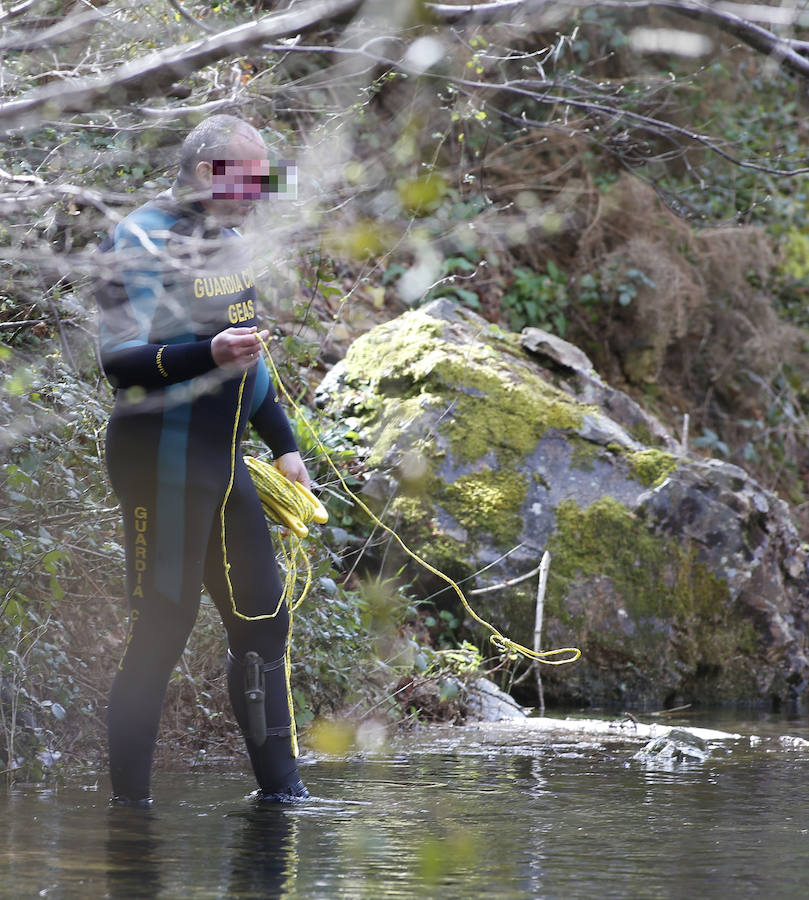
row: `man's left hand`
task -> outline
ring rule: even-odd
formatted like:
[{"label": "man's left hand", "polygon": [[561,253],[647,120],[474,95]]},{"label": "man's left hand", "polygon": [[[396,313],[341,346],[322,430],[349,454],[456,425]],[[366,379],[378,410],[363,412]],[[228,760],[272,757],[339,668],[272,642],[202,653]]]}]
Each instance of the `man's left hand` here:
[{"label": "man's left hand", "polygon": [[299,452],[295,451],[284,454],[275,459],[274,464],[277,469],[289,480],[293,482],[298,481],[302,483],[304,487],[310,488],[311,480],[302,458]]}]

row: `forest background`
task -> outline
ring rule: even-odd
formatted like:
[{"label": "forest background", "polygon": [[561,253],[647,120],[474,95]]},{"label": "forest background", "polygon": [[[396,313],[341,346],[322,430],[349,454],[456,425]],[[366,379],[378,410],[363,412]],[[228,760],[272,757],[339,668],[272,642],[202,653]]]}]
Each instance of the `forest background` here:
[{"label": "forest background", "polygon": [[[95,362],[92,285],[99,261],[94,251],[114,222],[173,182],[179,143],[195,122],[214,112],[238,113],[263,130],[274,156],[298,162],[300,197],[264,208],[248,231],[256,255],[262,310],[274,334],[273,356],[297,409],[290,412],[302,447],[331,512],[331,523],[309,541],[316,592],[296,617],[292,676],[298,721],[314,746],[347,749],[387,724],[463,716],[463,679],[487,670],[508,688],[525,664],[496,656],[453,606],[429,596],[414,571],[386,572],[386,540],[351,502],[310,437],[311,422],[353,490],[365,479],[360,437],[316,409],[313,390],[357,334],[414,306],[444,295],[509,329],[543,327],[583,347],[604,379],[629,393],[696,452],[736,462],[788,502],[804,538],[809,537],[809,356],[809,254],[806,140],[809,11],[800,4],[491,2],[472,5],[344,0],[292,3],[170,0],[141,4],[24,0],[1,5],[0,284],[0,442],[0,765],[9,781],[47,778],[104,760],[106,694],[126,630],[119,514],[104,471],[104,428],[113,397]],[[238,751],[223,689],[224,637],[212,605],[205,602],[195,632],[172,678],[161,731],[159,760],[198,764],[228,760]]]}]

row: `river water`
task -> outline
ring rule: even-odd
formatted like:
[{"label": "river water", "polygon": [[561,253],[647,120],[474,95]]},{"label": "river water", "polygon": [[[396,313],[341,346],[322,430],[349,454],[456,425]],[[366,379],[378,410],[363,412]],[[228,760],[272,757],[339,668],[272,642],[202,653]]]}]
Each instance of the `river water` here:
[{"label": "river water", "polygon": [[710,756],[703,763],[632,759],[648,738],[629,721],[556,727],[546,719],[460,727],[427,727],[395,739],[374,754],[302,757],[302,773],[314,799],[290,809],[260,808],[246,798],[251,779],[243,772],[157,773],[153,786],[158,802],[151,811],[108,809],[105,782],[89,777],[53,790],[17,787],[1,797],[0,898],[169,898],[285,898],[439,898],[443,900],[551,898],[805,898],[809,893],[809,743],[809,720],[721,721],[714,717],[709,725],[739,735],[712,742]]}]

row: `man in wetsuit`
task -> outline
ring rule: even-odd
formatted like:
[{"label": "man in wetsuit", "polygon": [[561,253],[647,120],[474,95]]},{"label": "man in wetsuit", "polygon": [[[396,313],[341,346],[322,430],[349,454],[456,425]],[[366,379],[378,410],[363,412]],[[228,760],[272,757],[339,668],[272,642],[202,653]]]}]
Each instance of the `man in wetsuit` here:
[{"label": "man in wetsuit", "polygon": [[[110,764],[114,804],[149,806],[151,764],[166,686],[196,619],[203,581],[221,616],[228,636],[228,688],[235,716],[243,732],[262,800],[285,802],[309,796],[299,777],[291,739],[285,655],[289,622],[266,519],[238,447],[248,420],[271,449],[278,469],[288,478],[308,486],[309,477],[263,361],[256,314],[256,292],[244,241],[234,229],[251,209],[250,191],[234,190],[232,197],[212,192],[214,164],[236,164],[239,173],[268,158],[262,135],[239,118],[218,115],[201,122],[183,142],[179,174],[174,186],[125,218],[101,247],[104,273],[97,294],[100,316],[99,344],[102,366],[117,395],[107,431],[106,458],[111,482],[121,504],[124,521],[130,624],[124,652],[111,689],[108,719]],[[258,653],[265,683],[265,739],[250,731],[244,682],[245,656]]]}]

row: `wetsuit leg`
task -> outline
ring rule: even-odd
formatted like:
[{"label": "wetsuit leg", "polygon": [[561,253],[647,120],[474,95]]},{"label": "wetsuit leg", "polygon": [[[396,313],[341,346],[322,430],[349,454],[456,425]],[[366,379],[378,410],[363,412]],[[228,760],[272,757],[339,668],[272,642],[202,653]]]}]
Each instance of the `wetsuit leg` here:
[{"label": "wetsuit leg", "polygon": [[133,428],[130,421],[113,417],[107,432],[107,463],[111,480],[122,507],[127,568],[127,592],[130,610],[130,626],[124,651],[111,690],[108,713],[110,771],[114,795],[133,802],[149,797],[151,766],[165,692],[172,671],[183,650],[199,608],[204,555],[211,527],[221,495],[211,490],[187,490],[178,473],[158,464],[160,441],[159,422],[145,421]]},{"label": "wetsuit leg", "polygon": [[[128,578],[130,605],[130,625],[124,654],[119,664],[110,694],[108,720],[110,771],[114,796],[134,800],[145,798],[150,795],[150,777],[153,755],[166,688],[172,671],[182,653],[198,612],[202,574],[202,549],[206,543],[208,527],[190,527],[185,536],[186,552],[175,564],[183,569],[180,595],[166,595],[155,581],[152,563],[156,555],[154,536],[155,507],[144,501],[134,506],[129,502],[123,502],[128,563]],[[200,510],[195,521],[200,526],[205,514]],[[209,523],[216,505],[209,503]],[[145,545],[136,543],[139,537],[145,537]],[[190,549],[195,543],[200,549],[194,552]],[[145,532],[137,529],[145,523]],[[145,559],[145,568],[137,565]]]},{"label": "wetsuit leg", "polygon": [[[264,514],[246,467],[239,456],[232,489],[225,508],[226,559],[231,587],[227,583],[220,520],[218,515],[211,533],[205,565],[205,584],[219,610],[226,628],[231,652],[228,663],[228,681],[230,697],[236,719],[244,733],[248,752],[259,788],[265,796],[302,789],[292,748],[286,674],[282,662],[288,640],[289,620],[286,606],[279,603],[282,588],[272,543]],[[259,746],[248,736],[248,721],[242,662],[248,651],[256,651],[265,662],[265,709],[268,734],[265,742]],[[274,614],[271,618],[250,621],[240,618],[239,614],[250,617]]]}]

